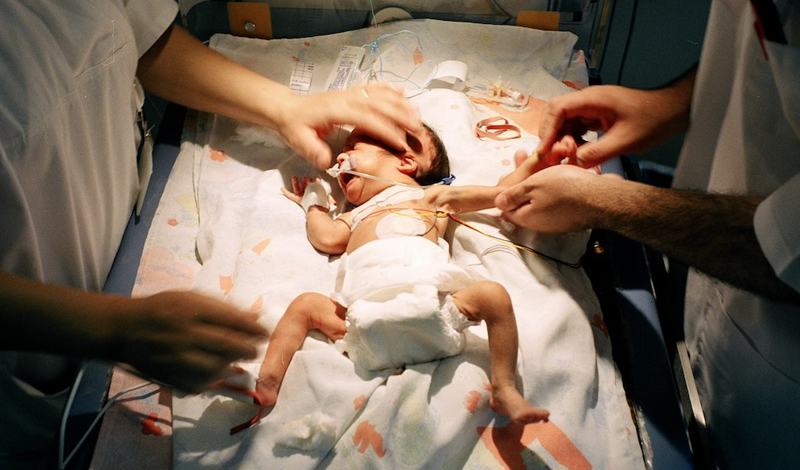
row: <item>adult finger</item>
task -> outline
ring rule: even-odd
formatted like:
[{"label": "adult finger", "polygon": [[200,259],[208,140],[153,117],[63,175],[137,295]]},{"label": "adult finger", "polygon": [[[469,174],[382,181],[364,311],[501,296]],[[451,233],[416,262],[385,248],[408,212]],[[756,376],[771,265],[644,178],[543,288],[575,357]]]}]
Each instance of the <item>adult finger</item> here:
[{"label": "adult finger", "polygon": [[593,120],[592,109],[587,100],[584,92],[573,92],[553,99],[549,101],[540,120],[538,134],[541,142],[535,151],[541,155],[546,155],[550,152],[553,145],[565,135],[572,134],[584,119]]},{"label": "adult finger", "polygon": [[361,94],[365,95],[367,103],[371,106],[379,113],[385,116],[404,129],[413,132],[418,132],[422,130],[422,126],[418,109],[410,103],[404,94],[402,89],[386,83],[373,83],[365,86]]},{"label": "adult finger", "polygon": [[[515,153],[514,155],[515,167],[518,168],[524,163],[529,156],[528,152],[522,149],[518,149]],[[532,157],[536,155],[535,153],[534,153],[529,155]]]},{"label": "adult finger", "polygon": [[306,160],[318,169],[325,169],[329,167],[332,159],[332,153],[330,147],[321,138],[318,132],[312,128],[296,126],[292,131],[283,133],[284,138],[289,146]]},{"label": "adult finger", "polygon": [[609,132],[602,136],[594,142],[588,142],[577,147],[574,164],[583,168],[590,168],[601,164],[622,153],[624,144],[617,139],[615,132]]},{"label": "adult finger", "polygon": [[198,325],[190,331],[191,340],[187,346],[193,350],[201,351],[219,358],[224,361],[231,361],[241,359],[254,359],[258,353],[256,343],[251,335],[227,328],[209,324],[205,325]]},{"label": "adult finger", "polygon": [[254,313],[243,312],[228,305],[221,302],[219,305],[212,305],[206,308],[200,309],[197,313],[198,319],[207,323],[236,331],[257,337],[266,337],[268,333],[266,328],[257,322],[258,315]]},{"label": "adult finger", "polygon": [[496,207],[503,211],[512,211],[530,203],[530,193],[531,189],[525,181],[523,182],[512,186],[504,190],[496,196],[494,203]]},{"label": "adult finger", "polygon": [[418,133],[422,131],[422,127],[418,111],[411,105],[398,88],[387,84],[370,84],[360,89],[352,90],[355,99],[350,101],[353,106],[353,124],[371,137],[376,139],[397,150],[406,150],[408,146],[406,139],[406,133]]}]

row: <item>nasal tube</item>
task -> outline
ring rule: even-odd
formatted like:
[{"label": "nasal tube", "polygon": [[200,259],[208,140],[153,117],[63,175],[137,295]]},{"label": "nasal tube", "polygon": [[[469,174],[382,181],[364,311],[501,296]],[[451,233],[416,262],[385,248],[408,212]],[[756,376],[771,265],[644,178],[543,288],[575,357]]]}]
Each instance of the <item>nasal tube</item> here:
[{"label": "nasal tube", "polygon": [[355,169],[356,165],[355,161],[356,157],[353,155],[348,155],[348,158],[330,168],[326,170],[327,174],[334,178],[338,178],[342,173],[346,173],[351,172]]}]

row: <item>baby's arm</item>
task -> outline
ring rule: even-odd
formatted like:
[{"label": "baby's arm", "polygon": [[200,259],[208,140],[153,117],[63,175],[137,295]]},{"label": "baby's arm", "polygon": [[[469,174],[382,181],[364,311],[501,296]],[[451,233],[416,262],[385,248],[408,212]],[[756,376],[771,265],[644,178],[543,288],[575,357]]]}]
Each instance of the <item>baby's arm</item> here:
[{"label": "baby's arm", "polygon": [[463,213],[476,211],[494,207],[494,198],[500,193],[503,188],[495,186],[458,186],[438,185],[426,189],[426,198],[428,198],[432,207],[438,210],[453,213]]},{"label": "baby's arm", "polygon": [[426,196],[430,198],[431,204],[439,210],[456,213],[470,212],[495,207],[494,198],[507,187],[519,183],[532,174],[547,166],[537,158],[535,154],[530,158],[524,158],[528,155],[523,152],[517,156],[517,169],[501,178],[496,186],[454,186],[440,185],[431,187],[426,190]]},{"label": "baby's arm", "polygon": [[311,184],[319,184],[318,180],[310,181],[304,177],[302,183],[294,176],[292,180],[293,188],[292,192],[282,187],[281,192],[288,198],[304,208],[306,212],[308,238],[314,248],[324,253],[337,255],[345,252],[350,236],[350,212],[343,214],[336,220],[332,219],[329,215],[327,206],[328,202],[325,198],[329,197],[324,189],[315,193],[325,193],[323,198],[321,194],[315,198],[303,197]]},{"label": "baby's arm", "polygon": [[325,253],[333,255],[337,255],[345,253],[351,232],[350,227],[350,212],[343,214],[337,219],[332,219],[329,215],[327,209],[320,206],[311,206],[307,214],[307,230],[308,238],[312,245],[318,250]]}]

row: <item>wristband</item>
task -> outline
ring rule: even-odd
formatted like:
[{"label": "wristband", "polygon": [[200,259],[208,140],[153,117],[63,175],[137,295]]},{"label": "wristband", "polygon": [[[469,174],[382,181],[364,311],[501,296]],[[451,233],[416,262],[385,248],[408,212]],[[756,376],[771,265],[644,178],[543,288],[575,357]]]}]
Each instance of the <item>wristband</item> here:
[{"label": "wristband", "polygon": [[324,185],[318,182],[314,182],[307,185],[300,203],[303,208],[305,213],[307,214],[311,206],[318,206],[322,207],[326,210],[329,210],[330,206],[329,201],[329,196]]}]

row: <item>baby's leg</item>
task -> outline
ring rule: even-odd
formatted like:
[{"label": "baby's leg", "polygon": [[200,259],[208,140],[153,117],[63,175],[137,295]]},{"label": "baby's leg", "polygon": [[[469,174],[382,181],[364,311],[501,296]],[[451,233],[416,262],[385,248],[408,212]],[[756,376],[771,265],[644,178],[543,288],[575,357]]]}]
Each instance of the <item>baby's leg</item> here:
[{"label": "baby's leg", "polygon": [[515,383],[518,343],[516,323],[510,298],[506,290],[498,282],[482,281],[456,292],[452,294],[453,300],[460,312],[473,321],[486,321],[489,339],[492,394],[490,405],[495,412],[510,417],[515,423],[523,424],[545,420],[550,416],[548,411],[535,407],[526,401],[516,388]]},{"label": "baby's leg", "polygon": [[346,324],[344,318],[346,309],[326,296],[316,293],[304,293],[299,296],[291,303],[271,334],[265,358],[261,366],[257,383],[256,390],[261,396],[266,406],[274,404],[277,400],[278,392],[290,362],[296,351],[300,349],[309,331],[317,329],[333,340],[341,339],[346,331]]}]

